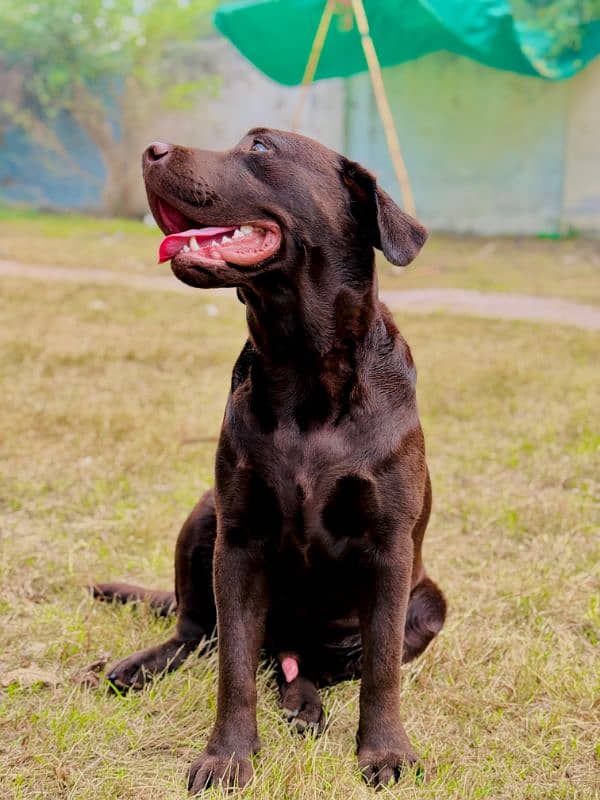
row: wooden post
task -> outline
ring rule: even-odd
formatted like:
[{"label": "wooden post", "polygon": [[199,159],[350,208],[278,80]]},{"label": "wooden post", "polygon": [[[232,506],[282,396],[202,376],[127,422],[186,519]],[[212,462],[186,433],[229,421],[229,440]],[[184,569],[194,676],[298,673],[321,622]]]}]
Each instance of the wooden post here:
[{"label": "wooden post", "polygon": [[[371,37],[367,15],[362,0],[340,0],[345,6],[351,5],[356,20],[378,110],[382,123],[392,163],[399,185],[405,210],[411,215],[415,216],[415,207],[414,198],[405,162],[402,153],[390,106],[385,90],[380,63]],[[301,92],[292,123],[292,131],[299,128],[305,103],[309,88],[313,81],[335,9],[336,0],[326,0],[322,16],[315,35],[303,77]]]},{"label": "wooden post", "polygon": [[415,216],[415,204],[411,186],[388,99],[385,90],[380,64],[370,33],[368,21],[362,0],[351,0],[365,56],[378,109],[382,122],[393,166],[401,191],[404,209],[411,215]]},{"label": "wooden post", "polygon": [[302,80],[302,87],[300,91],[300,97],[296,107],[292,124],[292,130],[297,131],[301,122],[303,110],[310,86],[312,84],[329,29],[335,6],[335,0],[327,0],[323,13],[316,32]]}]

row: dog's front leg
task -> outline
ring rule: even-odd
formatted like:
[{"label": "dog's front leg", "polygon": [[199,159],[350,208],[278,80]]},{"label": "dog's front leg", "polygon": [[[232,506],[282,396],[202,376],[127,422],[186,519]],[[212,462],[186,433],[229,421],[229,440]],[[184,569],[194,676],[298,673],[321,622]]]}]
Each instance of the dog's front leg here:
[{"label": "dog's front leg", "polygon": [[357,737],[359,766],[367,783],[378,787],[398,779],[403,766],[415,763],[417,757],[411,746],[400,718],[399,695],[404,630],[412,567],[412,541],[409,534],[395,536],[394,552],[378,553],[373,556],[366,568],[361,594],[360,619],[363,650],[362,680],[360,694],[360,717]]},{"label": "dog's front leg", "polygon": [[215,783],[227,787],[246,785],[252,776],[251,756],[259,749],[256,718],[256,673],[260,649],[263,643],[267,600],[267,588],[262,555],[256,542],[241,547],[237,544],[229,544],[226,530],[218,536],[214,556],[214,581],[217,618],[219,665],[217,719],[206,748],[199,758],[192,764],[189,775],[189,789],[195,794]]}]

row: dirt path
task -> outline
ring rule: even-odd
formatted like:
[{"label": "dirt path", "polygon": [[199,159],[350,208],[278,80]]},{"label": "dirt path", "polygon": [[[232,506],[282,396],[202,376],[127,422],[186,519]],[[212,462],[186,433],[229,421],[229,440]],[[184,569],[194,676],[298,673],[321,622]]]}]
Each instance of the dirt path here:
[{"label": "dirt path", "polygon": [[[569,325],[589,330],[600,330],[600,308],[555,298],[504,293],[482,292],[471,290],[438,288],[413,290],[383,290],[380,297],[394,310],[404,310],[414,313],[428,313],[437,311],[498,319],[528,320]],[[125,274],[99,269],[77,269],[39,265],[26,265],[15,261],[0,260],[0,276],[48,281],[124,286],[146,291],[189,293],[195,291],[176,280],[170,275],[161,276],[155,275],[150,276]],[[206,293],[217,295],[233,295],[232,291],[227,289],[213,289]]]},{"label": "dirt path", "polygon": [[521,294],[490,292],[481,292],[473,290],[441,288],[402,291],[396,290],[389,290],[381,292],[382,299],[393,309],[415,312],[426,312],[439,311],[500,319],[526,320],[542,322],[553,322],[591,330],[600,330],[600,308],[558,298],[533,296]]}]

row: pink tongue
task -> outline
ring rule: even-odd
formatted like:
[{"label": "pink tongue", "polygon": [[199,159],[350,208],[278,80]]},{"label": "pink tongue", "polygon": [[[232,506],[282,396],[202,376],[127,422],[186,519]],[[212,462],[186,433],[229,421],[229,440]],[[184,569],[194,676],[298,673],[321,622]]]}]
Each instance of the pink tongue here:
[{"label": "pink tongue", "polygon": [[162,241],[159,248],[159,264],[171,259],[177,255],[185,245],[189,245],[189,241],[190,237],[195,236],[199,245],[203,240],[207,240],[232,231],[236,229],[232,227],[206,227],[201,229],[191,229],[166,236]]},{"label": "pink tongue", "polygon": [[287,683],[290,683],[298,676],[299,672],[298,663],[296,659],[289,656],[284,658],[281,662],[282,670],[284,674]]}]

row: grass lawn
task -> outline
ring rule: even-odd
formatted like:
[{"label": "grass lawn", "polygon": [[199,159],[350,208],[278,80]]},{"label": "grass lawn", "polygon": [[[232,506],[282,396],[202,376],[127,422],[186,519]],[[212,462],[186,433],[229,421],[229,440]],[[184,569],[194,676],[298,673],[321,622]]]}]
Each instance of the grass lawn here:
[{"label": "grass lawn", "polygon": [[[3,281],[0,296],[0,371],[3,381],[0,409],[0,797],[27,800],[184,800],[187,765],[205,742],[215,713],[216,656],[198,659],[139,694],[119,697],[74,683],[77,672],[105,652],[115,659],[165,637],[169,625],[142,609],[94,604],[83,588],[90,579],[123,578],[169,588],[177,529],[201,491],[212,483],[213,455],[233,360],[244,338],[243,309],[225,298],[208,305],[200,292],[194,297],[129,291],[122,288]],[[549,800],[598,797],[600,766],[598,651],[600,639],[599,546],[593,501],[599,475],[597,417],[593,391],[597,359],[597,336],[568,328],[452,317],[403,315],[399,321],[419,367],[419,396],[434,487],[435,507],[424,549],[429,570],[445,591],[450,605],[449,623],[430,650],[406,670],[402,693],[403,721],[428,770],[424,784],[407,775],[400,785],[377,796],[417,800]],[[320,739],[296,737],[279,715],[270,671],[261,668],[259,682],[259,726],[264,748],[256,760],[256,780],[239,796],[261,800],[354,800],[374,797],[358,778],[353,752],[359,684],[347,682],[324,693],[331,725]],[[55,234],[30,235],[31,261],[66,259],[81,259],[82,247],[61,248],[71,226],[65,224],[53,250],[42,248]],[[122,237],[147,260],[156,240],[138,226]],[[88,244],[91,263],[105,246]],[[31,230],[42,230],[46,222],[37,219]]]},{"label": "grass lawn", "polygon": [[[538,295],[557,296],[590,304],[600,304],[600,242],[576,238],[551,241],[532,238],[504,238],[456,237],[433,234],[416,263],[406,270],[393,269],[381,256],[378,261],[381,287],[391,289],[409,289],[433,287],[469,288],[484,291],[515,292]],[[167,274],[168,266],[156,267],[156,256],[160,235],[158,230],[133,220],[97,219],[74,215],[56,215],[12,210],[0,207],[0,258],[59,266],[105,268],[137,274]]]}]

